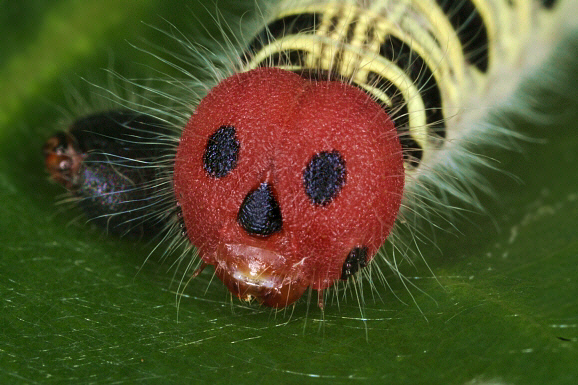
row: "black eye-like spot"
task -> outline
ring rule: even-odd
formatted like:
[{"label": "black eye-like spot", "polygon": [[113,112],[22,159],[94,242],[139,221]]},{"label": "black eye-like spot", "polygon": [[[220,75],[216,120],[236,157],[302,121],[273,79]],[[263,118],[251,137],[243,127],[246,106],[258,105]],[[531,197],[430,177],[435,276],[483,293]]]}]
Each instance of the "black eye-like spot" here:
[{"label": "black eye-like spot", "polygon": [[270,186],[266,183],[262,183],[257,189],[253,190],[247,194],[239,210],[237,219],[244,230],[253,235],[268,236],[281,230],[283,224],[281,212],[279,205],[274,196]]},{"label": "black eye-like spot", "polygon": [[330,152],[324,151],[317,153],[308,164],[303,174],[303,180],[306,193],[314,204],[324,206],[330,203],[340,192],[346,181],[346,166],[345,161],[339,152],[335,150]]},{"label": "black eye-like spot", "polygon": [[358,270],[367,266],[367,259],[368,247],[356,247],[351,250],[346,259],[343,265],[342,270],[341,280],[347,280],[351,275],[355,274]]},{"label": "black eye-like spot", "polygon": [[221,126],[218,130],[209,137],[203,157],[203,163],[205,171],[211,176],[217,178],[221,178],[227,175],[237,166],[240,144],[236,136],[236,129],[232,126]]}]

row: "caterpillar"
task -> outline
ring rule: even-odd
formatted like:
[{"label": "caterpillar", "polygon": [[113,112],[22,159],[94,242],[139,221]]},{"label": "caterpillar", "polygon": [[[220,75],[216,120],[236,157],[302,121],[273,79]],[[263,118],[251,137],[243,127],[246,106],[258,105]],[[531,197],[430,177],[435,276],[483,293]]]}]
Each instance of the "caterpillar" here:
[{"label": "caterpillar", "polygon": [[[185,70],[190,78],[182,82],[167,81],[166,89],[153,91],[167,102],[116,109],[79,118],[69,129],[50,138],[44,148],[45,161],[52,178],[69,189],[89,217],[96,217],[102,226],[118,233],[158,233],[164,225],[167,240],[182,230],[199,260],[194,277],[209,264],[235,297],[277,308],[287,307],[299,299],[306,290],[317,290],[319,307],[323,308],[324,291],[338,282],[357,279],[371,265],[389,235],[394,248],[402,249],[400,222],[413,222],[444,207],[443,201],[450,195],[475,205],[472,189],[482,187],[475,170],[485,159],[469,150],[469,143],[491,143],[513,134],[506,128],[487,123],[488,109],[510,100],[525,74],[542,62],[559,38],[559,30],[573,21],[564,18],[578,8],[574,1],[500,0],[381,0],[333,1],[296,0],[275,2],[264,15],[264,24],[230,44],[221,61],[211,64],[212,79],[198,79]],[[201,63],[208,52],[199,45],[185,43]]]}]

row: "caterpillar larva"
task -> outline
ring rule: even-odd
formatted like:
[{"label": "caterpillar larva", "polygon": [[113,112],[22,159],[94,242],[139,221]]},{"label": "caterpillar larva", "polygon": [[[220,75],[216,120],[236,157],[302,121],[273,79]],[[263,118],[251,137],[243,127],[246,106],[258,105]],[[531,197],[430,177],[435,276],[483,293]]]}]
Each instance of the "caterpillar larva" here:
[{"label": "caterpillar larva", "polygon": [[[160,223],[167,223],[171,235],[180,223],[201,259],[196,275],[208,264],[236,297],[282,308],[296,301],[307,289],[317,290],[323,307],[323,291],[341,280],[349,279],[373,260],[399,217],[411,222],[428,210],[436,211],[446,195],[472,202],[471,189],[479,182],[472,168],[483,159],[468,150],[468,143],[492,142],[509,133],[506,129],[484,123],[489,108],[509,100],[526,72],[541,62],[556,42],[565,16],[578,8],[574,1],[500,0],[396,0],[321,1],[304,0],[275,2],[261,27],[223,54],[224,63],[212,63],[208,71],[215,71],[213,89],[191,75],[187,82],[169,81],[165,90],[153,92],[167,98],[167,105],[136,106],[134,111],[111,111],[79,119],[66,134],[60,132],[45,145],[46,163],[52,175],[85,203],[86,214],[100,218],[111,229],[122,233],[156,231]],[[199,55],[210,52],[190,43],[189,48]],[[163,132],[171,126],[177,127],[176,134]],[[150,133],[162,131],[155,140]]]}]

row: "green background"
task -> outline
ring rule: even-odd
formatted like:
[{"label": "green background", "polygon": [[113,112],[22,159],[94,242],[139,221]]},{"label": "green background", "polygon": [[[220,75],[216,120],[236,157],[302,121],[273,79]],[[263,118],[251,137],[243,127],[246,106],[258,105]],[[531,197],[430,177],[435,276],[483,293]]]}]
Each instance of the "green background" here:
[{"label": "green background", "polygon": [[[0,383],[188,383],[192,382],[237,383],[342,383],[349,382],[457,384],[570,384],[578,382],[578,115],[577,39],[569,40],[556,56],[555,65],[541,71],[537,79],[556,91],[547,93],[529,83],[536,105],[546,113],[536,125],[510,115],[519,132],[540,141],[518,141],[519,151],[490,149],[485,152],[500,171],[485,172],[496,195],[481,198],[487,213],[468,212],[452,221],[461,232],[438,230],[432,243],[420,246],[432,272],[421,260],[400,267],[412,286],[408,289],[390,273],[389,288],[379,284],[374,291],[364,290],[364,319],[353,295],[338,304],[329,302],[324,313],[303,299],[294,309],[277,312],[232,301],[220,282],[211,282],[209,270],[188,285],[177,312],[173,269],[156,255],[143,265],[151,245],[107,237],[78,218],[79,212],[54,204],[62,189],[47,181],[40,150],[44,141],[59,125],[62,107],[67,107],[70,82],[87,98],[91,91],[79,78],[84,76],[101,85],[113,57],[116,71],[136,75],[148,73],[142,63],[167,71],[158,61],[130,47],[128,42],[147,47],[142,38],[176,50],[176,44],[140,21],[169,30],[166,19],[195,39],[196,16],[212,29],[208,12],[195,1],[63,0],[0,1],[0,226]],[[232,2],[219,1],[220,8],[226,10]]]}]

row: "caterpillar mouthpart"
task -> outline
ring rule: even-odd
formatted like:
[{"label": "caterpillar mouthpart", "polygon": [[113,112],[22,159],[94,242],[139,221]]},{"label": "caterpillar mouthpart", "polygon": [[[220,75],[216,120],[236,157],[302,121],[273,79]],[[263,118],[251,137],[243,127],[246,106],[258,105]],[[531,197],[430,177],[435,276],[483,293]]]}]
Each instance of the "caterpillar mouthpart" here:
[{"label": "caterpillar mouthpart", "polygon": [[249,302],[255,299],[262,304],[270,307],[281,308],[288,306],[300,298],[308,287],[307,283],[301,278],[302,272],[299,266],[289,270],[286,257],[274,251],[244,244],[224,244],[218,249],[216,257],[219,261],[216,266],[216,274],[232,293],[241,299]]}]

